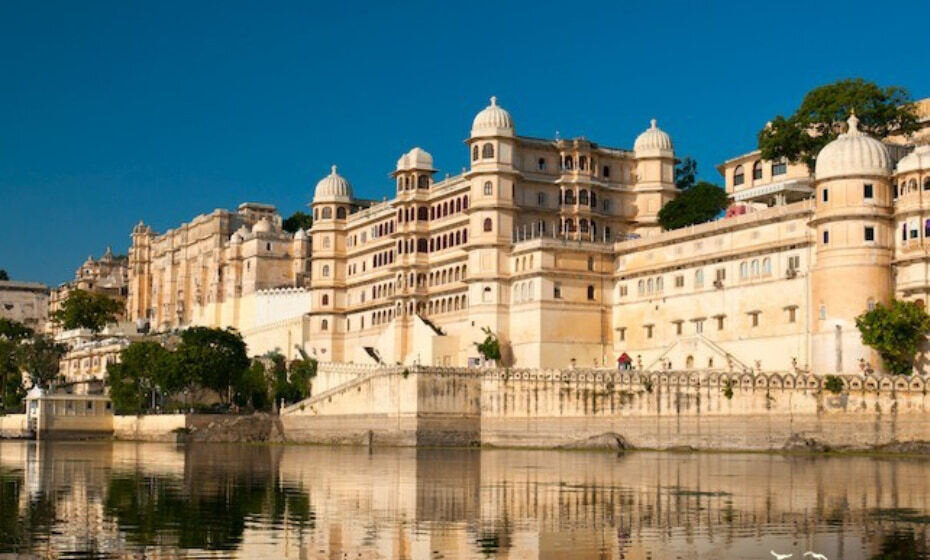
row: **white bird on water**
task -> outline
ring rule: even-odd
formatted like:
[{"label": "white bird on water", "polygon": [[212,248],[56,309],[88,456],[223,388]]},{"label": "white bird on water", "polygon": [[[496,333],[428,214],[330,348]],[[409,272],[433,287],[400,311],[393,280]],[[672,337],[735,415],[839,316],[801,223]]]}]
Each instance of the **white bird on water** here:
[{"label": "white bird on water", "polygon": [[803,556],[809,556],[813,558],[815,560],[828,560],[828,559],[825,555],[817,553],[810,551],[806,551]]},{"label": "white bird on water", "polygon": [[778,560],[785,560],[793,556],[793,554],[779,554],[775,552],[772,550],[770,550],[771,555]]}]

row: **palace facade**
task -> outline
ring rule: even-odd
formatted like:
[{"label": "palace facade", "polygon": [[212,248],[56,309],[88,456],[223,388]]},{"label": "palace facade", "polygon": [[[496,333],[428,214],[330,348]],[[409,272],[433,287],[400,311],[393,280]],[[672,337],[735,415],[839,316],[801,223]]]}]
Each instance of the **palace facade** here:
[{"label": "palace facade", "polygon": [[488,328],[501,338],[505,363],[520,367],[613,367],[624,353],[634,368],[806,369],[823,374],[881,367],[875,355],[861,343],[854,318],[870,307],[895,297],[924,302],[930,293],[926,239],[930,236],[930,148],[909,146],[906,139],[886,144],[859,131],[853,115],[845,133],[821,151],[813,175],[803,165],[761,161],[755,151],[720,165],[733,205],[724,220],[662,233],[656,214],[677,192],[674,185],[675,152],[671,138],[653,121],[629,149],[611,148],[586,139],[539,139],[518,135],[511,115],[493,100],[474,119],[466,148],[471,166],[461,174],[438,180],[431,155],[417,147],[401,156],[393,173],[395,197],[382,203],[358,200],[350,182],[335,169],[317,184],[312,198],[313,227],[293,235],[280,230],[280,218],[271,208],[244,204],[236,214],[219,210],[160,236],[142,224],[135,229],[130,256],[129,314],[163,330],[195,324],[239,327],[254,354],[277,348],[290,356],[299,348],[323,361],[362,363],[464,365],[478,361],[476,346]]}]

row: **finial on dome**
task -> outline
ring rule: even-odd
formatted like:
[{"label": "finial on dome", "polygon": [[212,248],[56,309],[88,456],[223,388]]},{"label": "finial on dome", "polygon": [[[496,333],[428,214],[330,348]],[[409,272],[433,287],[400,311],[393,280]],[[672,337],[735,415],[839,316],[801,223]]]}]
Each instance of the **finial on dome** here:
[{"label": "finial on dome", "polygon": [[657,120],[654,118],[653,117],[650,121],[650,128],[653,129],[657,128]]},{"label": "finial on dome", "polygon": [[859,121],[855,114],[855,109],[851,110],[849,119],[847,121],[848,127],[847,134],[852,135],[859,135],[858,125]]},{"label": "finial on dome", "polygon": [[491,96],[490,101],[491,106],[497,106],[497,97],[495,96]]},{"label": "finial on dome", "polygon": [[332,175],[336,175],[337,173],[337,167],[334,163],[331,167],[331,173]]}]

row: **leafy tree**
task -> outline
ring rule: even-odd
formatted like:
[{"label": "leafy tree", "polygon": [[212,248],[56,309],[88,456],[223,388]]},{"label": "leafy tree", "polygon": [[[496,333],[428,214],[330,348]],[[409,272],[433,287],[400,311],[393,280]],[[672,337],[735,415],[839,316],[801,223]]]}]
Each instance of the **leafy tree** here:
[{"label": "leafy tree", "polygon": [[678,190],[685,191],[696,185],[697,163],[691,156],[686,156],[676,164],[675,171],[675,183]]},{"label": "leafy tree", "polygon": [[98,333],[108,324],[115,321],[117,314],[122,311],[122,304],[106,295],[93,293],[82,290],[73,290],[62,304],[61,308],[52,314],[52,319],[64,329],[86,328]]},{"label": "leafy tree", "polygon": [[889,372],[900,375],[908,375],[912,373],[916,354],[921,343],[925,341],[930,327],[930,317],[922,307],[912,302],[893,300],[889,307],[878,303],[873,310],[864,313],[856,318],[856,324],[861,334],[863,342],[877,351]]},{"label": "leafy tree", "polygon": [[874,83],[857,78],[843,80],[815,88],[806,94],[799,108],[789,117],[778,116],[758,133],[758,145],[763,159],[772,160],[784,159],[793,162],[805,162],[813,172],[816,156],[823,147],[841,133],[850,114],[854,110],[859,121],[859,129],[880,139],[892,133],[911,133],[920,129],[917,116],[907,89],[896,86],[882,88]]},{"label": "leafy tree", "polygon": [[164,396],[174,393],[184,385],[180,378],[176,362],[172,353],[157,342],[149,341],[133,342],[122,351],[119,362],[110,364],[107,369],[107,382],[111,398],[117,411],[121,413],[139,413],[150,409],[152,402],[159,392]]},{"label": "leafy tree", "polygon": [[498,336],[492,332],[489,327],[483,327],[482,330],[486,335],[484,341],[475,344],[479,353],[487,360],[500,361],[501,357],[500,342]]},{"label": "leafy tree", "polygon": [[268,382],[265,365],[260,360],[254,360],[251,365],[241,377],[236,385],[234,398],[234,402],[238,405],[244,407],[250,407],[255,410],[265,410],[270,406],[269,397]]},{"label": "leafy tree", "polygon": [[63,345],[55,342],[52,338],[38,333],[32,338],[23,342],[16,347],[16,360],[19,370],[30,377],[32,385],[47,388],[58,378],[59,370],[59,362],[68,349]]},{"label": "leafy tree", "polygon": [[0,269],[0,281],[9,281],[10,279],[8,273],[5,269]]},{"label": "leafy tree", "polygon": [[300,229],[309,229],[312,225],[312,216],[309,214],[302,211],[297,211],[282,222],[282,229],[290,233],[295,233]]},{"label": "leafy tree", "polygon": [[707,222],[716,218],[728,206],[728,198],[726,192],[716,185],[702,181],[694,186],[680,193],[678,197],[664,205],[660,210],[658,215],[659,223],[665,230],[671,230],[695,224]]},{"label": "leafy tree", "polygon": [[219,329],[203,327],[192,327],[182,332],[181,341],[175,351],[179,372],[186,383],[198,383],[203,387],[215,391],[224,403],[229,403],[234,389],[240,381],[251,363],[247,355],[246,346],[240,334],[234,329]]},{"label": "leafy tree", "polygon": [[317,361],[308,357],[302,352],[302,358],[291,362],[288,371],[289,383],[294,387],[297,398],[292,401],[293,402],[307,398],[310,393],[310,383],[317,373]]},{"label": "leafy tree", "polygon": [[17,360],[18,347],[25,340],[33,336],[33,330],[20,323],[6,318],[0,318],[0,415],[6,410],[18,408],[25,394],[25,389],[23,383],[23,377],[20,371]]}]

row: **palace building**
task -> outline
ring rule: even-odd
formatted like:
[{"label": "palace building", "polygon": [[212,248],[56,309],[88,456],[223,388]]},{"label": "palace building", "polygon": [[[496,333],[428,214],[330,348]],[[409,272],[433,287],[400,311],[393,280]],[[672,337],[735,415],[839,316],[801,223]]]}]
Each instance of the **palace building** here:
[{"label": "palace building", "polygon": [[930,235],[930,152],[903,139],[885,143],[860,132],[854,115],[846,132],[822,150],[812,175],[804,165],[762,161],[756,151],[730,160],[719,166],[733,204],[724,219],[664,233],[658,225],[658,210],[676,196],[674,142],[653,120],[628,149],[610,147],[585,139],[540,139],[518,135],[512,116],[493,99],[474,119],[466,147],[470,166],[461,174],[438,180],[431,155],[419,147],[400,156],[393,174],[396,195],[385,202],[361,201],[335,167],[316,185],[311,204],[314,220],[309,232],[284,233],[273,207],[246,204],[235,213],[218,210],[159,236],[142,224],[134,230],[130,261],[129,315],[162,330],[197,324],[239,328],[254,354],[276,349],[292,357],[299,347],[321,361],[396,364],[466,365],[478,362],[476,346],[488,328],[501,339],[504,363],[518,367],[615,367],[619,356],[640,369],[808,369],[817,373],[851,372],[881,364],[861,342],[854,318],[875,304],[895,297],[924,302],[930,294],[926,240]]}]

